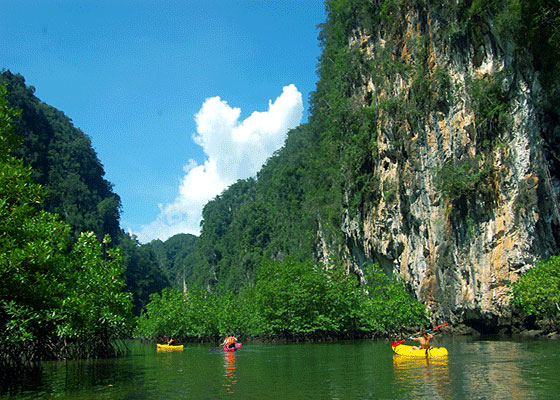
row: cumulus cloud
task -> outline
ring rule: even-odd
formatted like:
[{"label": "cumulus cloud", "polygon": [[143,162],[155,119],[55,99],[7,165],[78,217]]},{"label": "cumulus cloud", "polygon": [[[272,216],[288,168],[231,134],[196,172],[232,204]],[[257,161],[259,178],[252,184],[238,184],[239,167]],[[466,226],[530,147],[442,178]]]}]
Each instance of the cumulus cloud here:
[{"label": "cumulus cloud", "polygon": [[255,112],[240,122],[241,110],[231,106],[219,97],[207,98],[198,113],[194,116],[197,132],[193,137],[194,141],[202,147],[208,158],[201,166],[191,159],[184,168],[185,174],[180,182],[177,196],[173,202],[165,205],[159,205],[160,213],[155,221],[140,228],[140,232],[133,232],[142,243],[158,238],[164,240],[178,233],[199,234],[203,206],[210,200],[239,179],[244,179],[255,176],[269,156],[283,145],[288,131],[300,123],[303,113],[302,95],[293,84],[283,88],[282,94],[273,102],[269,101],[268,112]]}]

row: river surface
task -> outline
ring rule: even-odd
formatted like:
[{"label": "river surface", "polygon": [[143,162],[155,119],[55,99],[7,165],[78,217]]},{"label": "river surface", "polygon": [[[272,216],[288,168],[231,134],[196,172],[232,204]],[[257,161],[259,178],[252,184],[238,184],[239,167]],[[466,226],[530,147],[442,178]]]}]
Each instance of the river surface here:
[{"label": "river surface", "polygon": [[187,344],[182,352],[157,353],[154,344],[131,342],[128,356],[108,360],[53,362],[44,363],[41,375],[0,394],[0,398],[123,399],[433,399],[560,399],[560,340],[525,340],[513,338],[437,337],[435,345],[446,347],[450,352],[448,358],[437,360],[406,358],[394,355],[387,341],[357,341],[305,344],[256,344],[246,343],[235,353],[225,353],[209,345]]}]

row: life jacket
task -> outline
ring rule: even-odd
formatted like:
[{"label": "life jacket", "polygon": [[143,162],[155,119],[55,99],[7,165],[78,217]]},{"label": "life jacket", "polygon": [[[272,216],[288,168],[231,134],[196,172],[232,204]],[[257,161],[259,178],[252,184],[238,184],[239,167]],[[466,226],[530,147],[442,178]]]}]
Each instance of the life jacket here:
[{"label": "life jacket", "polygon": [[224,342],[226,346],[226,347],[230,347],[231,345],[235,343],[235,337],[231,336],[230,336],[226,338]]}]

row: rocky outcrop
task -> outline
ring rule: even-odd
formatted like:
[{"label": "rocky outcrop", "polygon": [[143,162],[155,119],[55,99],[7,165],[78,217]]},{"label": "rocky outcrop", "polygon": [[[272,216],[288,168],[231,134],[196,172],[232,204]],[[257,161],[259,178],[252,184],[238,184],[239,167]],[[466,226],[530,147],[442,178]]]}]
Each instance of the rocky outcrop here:
[{"label": "rocky outcrop", "polygon": [[[540,107],[544,95],[536,73],[513,52],[514,44],[498,35],[491,15],[473,22],[460,33],[450,31],[450,22],[459,18],[450,14],[447,21],[432,10],[409,7],[398,16],[398,26],[391,29],[381,23],[371,29],[354,30],[348,46],[361,52],[364,64],[371,65],[387,60],[405,67],[395,73],[381,72],[375,68],[363,69],[363,83],[355,90],[364,107],[378,106],[376,164],[371,173],[377,176],[381,195],[378,201],[364,203],[358,212],[346,211],[342,225],[345,241],[344,251],[357,269],[364,262],[378,262],[387,271],[401,276],[419,300],[423,302],[435,320],[463,323],[482,331],[494,331],[509,325],[511,317],[509,284],[517,280],[520,273],[535,265],[536,260],[558,253],[560,214],[558,203],[558,185],[549,150],[557,144],[547,142],[546,136],[556,129]],[[472,188],[445,188],[441,173],[446,167],[451,179],[471,181]],[[430,102],[421,104],[422,85],[426,86]],[[399,103],[400,111],[383,106],[389,100]]]}]

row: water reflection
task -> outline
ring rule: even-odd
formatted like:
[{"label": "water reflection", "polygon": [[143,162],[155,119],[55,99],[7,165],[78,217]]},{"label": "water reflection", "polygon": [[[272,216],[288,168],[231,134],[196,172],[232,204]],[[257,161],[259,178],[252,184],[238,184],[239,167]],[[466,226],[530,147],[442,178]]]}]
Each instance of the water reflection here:
[{"label": "water reflection", "polygon": [[224,386],[229,394],[233,394],[234,390],[233,386],[237,383],[235,371],[236,371],[236,361],[235,356],[236,358],[235,352],[224,352],[224,371],[225,381]]},{"label": "water reflection", "polygon": [[423,398],[428,397],[446,399],[453,398],[451,382],[449,371],[448,357],[436,358],[407,357],[394,354],[393,359],[393,367],[396,381],[400,389],[410,394],[414,397]]},{"label": "water reflection", "polygon": [[385,341],[350,341],[341,343],[269,345],[255,345],[239,353],[211,352],[207,345],[186,345],[183,352],[157,353],[153,344],[132,343],[130,354],[121,358],[93,360],[43,363],[41,375],[28,376],[25,382],[0,391],[0,399],[36,399],[40,398],[83,399],[216,399],[223,398],[258,399],[416,399],[556,399],[560,390],[560,341],[527,341],[501,337],[497,340],[459,337],[442,339],[442,345],[449,350],[449,358],[437,359],[413,358],[394,355]]},{"label": "water reflection", "polygon": [[524,370],[528,364],[522,343],[518,343],[499,341],[481,341],[470,344],[471,352],[477,355],[477,359],[472,359],[464,364],[462,381],[465,389],[481,393],[505,393],[509,399],[522,399],[529,398],[531,394],[527,391],[526,384],[526,378]]}]

